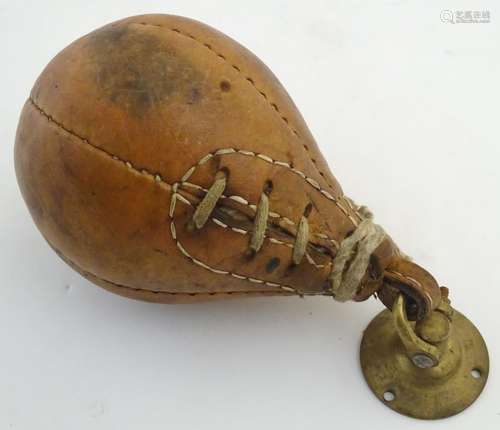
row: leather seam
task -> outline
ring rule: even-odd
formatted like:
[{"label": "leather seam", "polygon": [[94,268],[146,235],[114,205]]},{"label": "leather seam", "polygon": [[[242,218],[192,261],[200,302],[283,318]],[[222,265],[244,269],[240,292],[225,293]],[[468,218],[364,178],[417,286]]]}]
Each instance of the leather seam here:
[{"label": "leather seam", "polygon": [[[231,276],[238,279],[245,280],[258,284],[264,284],[273,287],[278,287],[283,290],[303,295],[304,293],[291,286],[268,281],[261,279],[235,273],[231,271],[218,269],[210,266],[194,257],[186,250],[177,236],[174,216],[177,200],[191,205],[183,196],[178,193],[179,186],[186,184],[197,168],[217,156],[232,155],[237,154],[249,157],[257,158],[272,165],[276,165],[282,168],[286,168],[303,179],[307,183],[319,192],[322,196],[336,205],[353,224],[356,227],[358,223],[339,202],[338,199],[333,196],[327,191],[321,188],[319,184],[313,179],[308,177],[302,172],[294,168],[289,164],[285,162],[275,160],[266,155],[247,150],[231,148],[223,148],[209,153],[205,155],[195,164],[188,168],[180,180],[172,185],[172,196],[169,214],[171,220],[170,225],[170,230],[172,238],[183,255],[190,259],[195,264],[211,272],[222,275]],[[243,197],[237,196],[240,201]],[[244,198],[244,202],[248,203]],[[197,185],[189,183],[191,185]]]},{"label": "leather seam", "polygon": [[[136,172],[147,176],[155,180],[171,187],[173,193],[172,196],[170,214],[175,207],[175,203],[177,199],[183,200],[183,197],[178,197],[177,189],[178,183],[172,185],[166,182],[158,175],[154,175],[149,171],[145,169],[140,170],[133,166],[129,161],[125,161],[113,154],[95,145],[91,144],[89,140],[80,135],[64,125],[49,114],[36,103],[32,97],[29,97],[30,104],[43,116],[50,122],[54,124],[65,132],[73,136],[94,149],[101,152],[112,159],[125,165],[130,169]],[[295,293],[301,295],[305,294],[292,287],[255,278],[241,275],[212,268],[193,257],[185,250],[181,243],[177,240],[175,232],[175,227],[172,219],[171,230],[172,236],[177,247],[183,255],[196,265],[214,273],[219,274],[225,274],[230,275],[237,279],[244,280],[254,283],[267,285],[271,287],[278,287],[282,290]],[[183,178],[188,179],[185,174]]]},{"label": "leather seam", "polygon": [[[75,137],[84,143],[88,144],[92,148],[121,163],[137,173],[145,175],[157,182],[160,182],[170,187],[174,190],[174,186],[163,180],[159,174],[154,174],[146,169],[139,169],[133,166],[129,161],[125,161],[113,154],[93,144],[87,139],[67,127],[57,120],[38,105],[30,95],[28,102],[43,116],[50,122],[51,122],[68,134]],[[218,294],[232,294],[233,292],[205,292],[187,293],[167,292],[150,290],[137,288],[116,284],[103,278],[100,278],[90,272],[80,269],[82,272],[90,274],[98,279],[111,284],[117,287],[126,288],[131,290],[174,295],[179,295],[184,294],[190,296],[201,294],[211,295]],[[398,272],[391,272],[419,285],[422,285],[416,280]],[[252,294],[253,292],[234,292],[240,294]],[[194,185],[186,181],[190,175],[182,181],[186,184]],[[179,194],[174,192],[172,199]],[[293,288],[294,293],[303,294],[297,291]],[[205,155],[197,164],[206,158]],[[324,293],[317,293],[317,295],[324,295]],[[279,290],[273,290],[273,292],[279,292]],[[320,235],[320,237],[327,236],[325,235]],[[233,150],[237,152],[242,150]],[[283,291],[291,291],[286,289]],[[71,262],[76,267],[77,265]],[[269,161],[263,158],[265,161]],[[188,257],[192,260],[192,257]],[[195,171],[193,170],[191,174]]]},{"label": "leather seam", "polygon": [[173,186],[162,179],[160,175],[152,172],[144,168],[135,167],[131,162],[127,161],[104,149],[91,143],[88,139],[79,134],[58,121],[51,115],[39,106],[35,100],[30,96],[27,101],[43,116],[49,121],[65,132],[81,141],[83,143],[88,145],[97,151],[102,153],[115,161],[119,162],[137,173],[148,176],[157,182],[160,182],[170,187]]},{"label": "leather seam", "polygon": [[[243,229],[230,226],[226,224],[214,216],[208,218],[217,226],[221,228],[228,229],[240,235],[247,235],[250,231]],[[175,199],[179,200],[185,204],[192,207],[192,203],[179,193],[175,193],[172,197],[169,215],[172,216],[175,209],[175,204],[173,203]],[[317,269],[322,269],[326,267],[331,266],[332,262],[331,261],[327,264],[318,264],[307,251],[305,255],[307,262]],[[270,236],[265,235],[264,237],[273,244],[287,247],[293,249],[293,244],[288,242],[282,241]],[[313,234],[316,236],[328,240],[338,249],[338,242],[334,239],[330,238],[323,234]],[[228,199],[232,197],[239,197],[238,203],[243,204],[241,196],[233,196],[228,197],[223,195],[221,198]],[[185,182],[181,182],[173,185],[173,188],[187,184],[196,185]],[[278,214],[277,214],[280,219],[289,219]],[[200,262],[202,267],[206,268],[204,263]],[[249,204],[247,201],[247,205],[250,207],[256,206]],[[296,224],[290,220],[290,223],[295,226]],[[295,237],[291,232],[291,237]],[[188,258],[193,258],[190,254]],[[218,269],[210,268],[215,270],[218,271]],[[198,262],[195,263],[199,265]]]},{"label": "leather seam", "polygon": [[223,295],[235,295],[268,294],[286,294],[286,291],[280,290],[245,291],[219,291],[197,292],[174,292],[155,290],[133,287],[116,283],[98,276],[97,275],[82,268],[74,262],[64,255],[49,242],[49,244],[60,257],[64,261],[76,269],[86,278],[93,277],[100,281],[111,285],[116,288],[159,295],[184,296],[184,297],[204,295],[208,296]]},{"label": "leather seam", "polygon": [[[241,196],[237,195],[232,195],[228,196],[223,194],[221,197],[223,199],[227,199],[232,200],[242,205],[248,206],[252,211],[256,212],[257,206],[249,202]],[[270,210],[269,215],[270,217],[276,220],[282,220],[286,224],[297,227],[297,223],[285,216],[283,216],[276,212]],[[339,242],[331,237],[323,233],[312,233],[312,235],[321,239],[329,241],[337,250],[339,247]],[[192,188],[206,193],[208,190],[196,184],[190,182],[184,181],[179,184],[185,187]],[[212,216],[212,219],[215,223],[220,225],[220,221]],[[361,218],[360,216],[350,204],[348,203],[350,207],[357,216]],[[223,227],[227,227],[235,230],[233,227],[221,225]],[[235,149],[236,152],[241,150]],[[343,212],[345,216],[345,212],[343,211]]]},{"label": "leather seam", "polygon": [[[173,185],[164,180],[159,173],[153,173],[149,170],[144,168],[140,169],[131,163],[102,148],[95,145],[81,135],[72,130],[57,120],[38,105],[32,97],[28,97],[28,101],[39,113],[65,132],[73,136],[97,151],[101,152],[115,161],[122,163],[128,168],[139,174],[145,175],[156,182],[161,183],[171,188]],[[242,197],[237,195],[223,197],[230,199],[247,206],[254,210],[257,208]],[[321,233],[314,233],[316,237],[330,241],[337,249],[340,243],[326,234]],[[275,212],[270,212],[271,217],[283,220],[285,223],[296,226],[296,223],[290,219]],[[207,190],[195,184],[185,181],[180,182],[187,187],[191,187],[206,192]],[[287,166],[291,168],[287,163],[276,162],[274,159],[274,164],[281,165],[287,164]],[[295,169],[299,176],[306,177],[303,173]],[[340,208],[344,215],[348,215],[344,207]],[[256,154],[259,159],[267,156],[261,154]],[[350,207],[359,218],[359,215],[351,205]],[[211,152],[208,156],[212,156]],[[349,201],[345,201],[350,205]],[[240,151],[243,153],[246,151]]]},{"label": "leather seam", "polygon": [[[225,229],[229,229],[239,234],[244,235],[248,235],[249,231],[243,229],[232,227],[226,224],[217,218],[212,216],[211,220],[220,227]],[[293,249],[293,244],[288,242],[283,241],[269,236],[264,234],[264,239],[266,239],[271,243],[284,246],[288,248]],[[316,263],[309,253],[306,250],[305,256],[307,261],[312,265],[318,269],[323,269],[323,268],[331,265],[333,263],[329,262],[328,264],[320,264]]]},{"label": "leather seam", "polygon": [[155,24],[143,22],[132,22],[131,24],[156,27],[166,29],[193,40],[206,48],[233,68],[245,80],[262,96],[268,105],[280,118],[293,135],[298,138],[311,161],[319,174],[330,188],[334,188],[324,173],[317,164],[317,160],[311,156],[310,149],[308,145],[304,141],[301,135],[290,123],[288,119],[280,110],[277,104],[271,101],[267,94],[257,86],[253,78],[245,75],[239,66],[229,61],[226,56],[217,51],[209,44],[198,39],[190,33],[180,30],[176,27],[169,27],[159,24]]}]

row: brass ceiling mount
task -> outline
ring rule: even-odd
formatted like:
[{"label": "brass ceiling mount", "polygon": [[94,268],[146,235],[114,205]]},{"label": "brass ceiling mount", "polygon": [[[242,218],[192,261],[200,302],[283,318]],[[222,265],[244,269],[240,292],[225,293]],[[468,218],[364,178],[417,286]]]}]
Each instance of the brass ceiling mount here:
[{"label": "brass ceiling mount", "polygon": [[385,310],[377,315],[368,326],[363,335],[360,351],[360,358],[363,374],[371,389],[382,402],[397,412],[411,417],[423,419],[435,419],[448,417],[459,413],[474,402],[485,386],[489,371],[489,360],[487,348],[481,335],[474,325],[464,316],[452,308],[448,299],[444,298],[440,306],[427,317],[415,323],[408,321],[405,308],[403,295],[399,295],[391,311]]}]

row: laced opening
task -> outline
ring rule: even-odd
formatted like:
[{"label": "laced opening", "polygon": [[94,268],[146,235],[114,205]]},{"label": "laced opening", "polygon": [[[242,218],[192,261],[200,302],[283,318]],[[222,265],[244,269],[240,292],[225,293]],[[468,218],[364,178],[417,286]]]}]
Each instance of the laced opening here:
[{"label": "laced opening", "polygon": [[[222,170],[217,173],[212,186],[208,189],[204,197],[196,208],[191,220],[188,224],[189,230],[201,229],[206,223],[215,208],[218,201],[222,197],[226,187],[228,174],[226,170]],[[265,238],[268,225],[269,211],[269,196],[272,191],[273,186],[271,181],[267,181],[256,208],[256,212],[249,242],[248,254],[252,256],[259,252],[262,247]],[[307,245],[309,241],[309,226],[307,218],[312,210],[312,204],[308,204],[298,224],[297,232],[294,243],[292,247],[292,263],[298,266],[306,255]]]},{"label": "laced opening", "polygon": [[[386,237],[385,231],[372,220],[373,216],[369,209],[363,206],[356,209],[364,219],[351,234],[342,240],[333,261],[332,268],[329,276],[330,290],[334,298],[339,301],[351,300],[356,294],[363,278],[369,266],[371,256]],[[226,187],[228,174],[227,170],[221,170],[217,174],[213,184],[207,191],[204,197],[198,205],[188,226],[192,228],[201,229],[208,220],[218,201],[222,197]],[[262,247],[266,235],[269,213],[269,196],[272,190],[272,183],[268,180],[257,204],[253,227],[250,237],[248,250],[251,255],[255,255]],[[292,265],[299,265],[305,256],[308,257],[307,250],[310,235],[308,217],[312,210],[313,205],[308,203],[300,219],[292,249]]]}]

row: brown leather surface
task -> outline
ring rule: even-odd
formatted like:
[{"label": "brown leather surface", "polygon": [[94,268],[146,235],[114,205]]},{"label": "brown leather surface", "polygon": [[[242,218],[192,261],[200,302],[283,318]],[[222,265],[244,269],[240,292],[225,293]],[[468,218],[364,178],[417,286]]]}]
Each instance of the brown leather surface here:
[{"label": "brown leather surface", "polygon": [[[239,44],[214,29],[190,19],[165,15],[144,15],[115,22],[82,37],[55,56],[38,79],[23,110],[16,140],[15,160],[19,185],[35,222],[47,241],[70,265],[96,283],[112,291],[129,297],[162,302],[180,302],[240,295],[297,294],[329,294],[327,281],[337,244],[355,229],[361,218],[330,171],[302,117],[281,84],[262,62]],[[225,168],[229,175],[224,199],[220,200],[214,214],[226,227],[211,220],[195,233],[185,227],[204,192],[195,187],[209,188],[218,170]],[[256,206],[267,182],[272,181],[269,223],[263,248],[251,259],[247,254],[249,235],[241,230],[251,231]],[[363,300],[382,286],[385,267],[398,258],[393,241],[386,240],[372,261],[378,275],[369,274],[357,300]],[[308,250],[313,262],[305,259],[295,268],[291,263],[292,249],[299,221],[309,203],[313,208],[308,218],[311,235]],[[182,196],[171,203],[175,192]]]},{"label": "brown leather surface", "polygon": [[384,285],[378,292],[378,296],[387,307],[391,308],[398,294],[403,293],[406,297],[406,308],[409,319],[419,319],[437,307],[441,301],[443,291],[439,287],[437,283],[430,273],[413,262],[403,259],[393,259],[385,269],[384,278]]}]

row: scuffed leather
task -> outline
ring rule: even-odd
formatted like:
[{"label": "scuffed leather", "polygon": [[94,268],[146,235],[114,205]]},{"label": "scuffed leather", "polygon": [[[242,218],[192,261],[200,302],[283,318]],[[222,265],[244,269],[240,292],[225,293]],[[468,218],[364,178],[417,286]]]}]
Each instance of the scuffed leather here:
[{"label": "scuffed leather", "polygon": [[[46,240],[66,262],[96,284],[127,297],[168,303],[247,295],[329,294],[328,276],[337,243],[353,231],[361,218],[331,173],[303,119],[283,87],[265,65],[241,45],[208,26],[186,18],[164,15],[146,15],[128,18],[103,27],[75,41],[54,58],[39,77],[23,110],[16,137],[15,162],[20,188],[34,220]],[[226,228],[210,220],[201,230],[192,232],[186,226],[201,198],[220,168],[230,173],[225,194],[236,198],[221,199],[213,215],[226,224]],[[364,300],[383,286],[386,267],[390,264],[403,272],[409,268],[400,264],[395,246],[389,238],[378,249],[356,300]],[[251,259],[247,253],[249,237],[240,231],[251,231],[254,209],[268,181],[272,182],[269,225],[263,248]],[[315,264],[305,259],[297,267],[291,264],[292,249],[285,244],[293,244],[298,222],[308,204],[313,206],[308,218],[311,235],[308,251]],[[175,201],[173,217],[176,238],[172,232],[170,212],[175,192],[184,199]],[[182,182],[187,173],[195,188]]]}]

